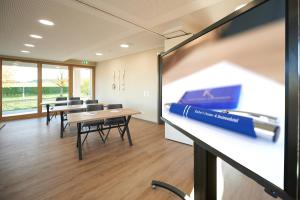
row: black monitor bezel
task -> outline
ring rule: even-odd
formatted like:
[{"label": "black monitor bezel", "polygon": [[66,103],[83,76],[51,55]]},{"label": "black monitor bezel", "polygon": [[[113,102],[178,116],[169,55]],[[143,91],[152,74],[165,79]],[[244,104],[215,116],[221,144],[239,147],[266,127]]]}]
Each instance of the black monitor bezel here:
[{"label": "black monitor bezel", "polygon": [[193,140],[195,142],[205,149],[226,162],[241,172],[278,196],[284,199],[296,199],[299,191],[297,169],[300,171],[298,168],[298,160],[300,160],[300,155],[298,154],[299,134],[299,126],[300,122],[299,115],[299,60],[298,39],[300,38],[299,33],[299,0],[285,0],[285,28],[286,32],[285,37],[285,110],[285,136],[284,179],[284,190],[275,185],[244,166],[240,164],[221,152],[195,137],[166,119],[162,118],[162,57],[174,51],[188,43],[202,36],[224,24],[257,7],[269,1],[270,0],[254,0],[245,6],[232,13],[211,25],[167,51],[163,52],[158,55],[159,71],[159,99],[158,103],[159,113],[158,112],[160,122],[164,121]]}]

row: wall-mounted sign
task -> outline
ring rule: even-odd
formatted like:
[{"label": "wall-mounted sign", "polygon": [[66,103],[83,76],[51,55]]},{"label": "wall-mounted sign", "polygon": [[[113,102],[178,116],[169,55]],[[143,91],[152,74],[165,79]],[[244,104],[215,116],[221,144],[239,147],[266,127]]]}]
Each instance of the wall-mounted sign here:
[{"label": "wall-mounted sign", "polygon": [[88,60],[84,59],[83,61],[82,59],[82,64],[88,64],[89,63]]}]

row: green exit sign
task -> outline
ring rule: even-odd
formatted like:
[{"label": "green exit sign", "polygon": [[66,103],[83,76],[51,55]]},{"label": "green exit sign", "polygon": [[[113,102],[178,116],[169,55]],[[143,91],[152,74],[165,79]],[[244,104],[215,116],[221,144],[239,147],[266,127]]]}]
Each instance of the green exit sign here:
[{"label": "green exit sign", "polygon": [[88,64],[88,60],[82,60],[82,64]]}]

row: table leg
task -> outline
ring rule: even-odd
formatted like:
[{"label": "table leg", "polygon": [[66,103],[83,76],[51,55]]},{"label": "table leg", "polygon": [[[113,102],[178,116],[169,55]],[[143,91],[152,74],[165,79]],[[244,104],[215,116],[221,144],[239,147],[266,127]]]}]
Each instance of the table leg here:
[{"label": "table leg", "polygon": [[47,115],[46,118],[46,124],[48,125],[50,121],[50,110],[49,112],[50,108],[50,105],[48,104],[46,104]]},{"label": "table leg", "polygon": [[64,113],[62,110],[60,113],[61,124],[60,131],[60,137],[63,138],[64,126]]},{"label": "table leg", "polygon": [[82,151],[81,136],[81,123],[77,123],[77,130],[78,128],[77,136],[78,150],[78,156],[79,160],[82,160]]},{"label": "table leg", "polygon": [[132,141],[131,137],[130,132],[128,124],[129,126],[129,122],[131,118],[131,116],[128,116],[126,120],[125,125],[124,131],[126,131],[128,139],[129,145],[132,146],[132,144],[133,146]]}]

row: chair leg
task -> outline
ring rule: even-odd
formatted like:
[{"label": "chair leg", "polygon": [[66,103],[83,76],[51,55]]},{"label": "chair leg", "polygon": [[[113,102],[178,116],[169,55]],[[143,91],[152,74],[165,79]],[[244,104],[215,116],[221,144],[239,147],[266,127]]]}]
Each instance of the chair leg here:
[{"label": "chair leg", "polygon": [[103,130],[98,130],[99,135],[103,143],[105,143],[106,142],[102,135],[103,134],[105,134],[101,131]]},{"label": "chair leg", "polygon": [[125,130],[126,128],[125,125],[123,129],[121,129],[121,134],[122,140],[124,140]]},{"label": "chair leg", "polygon": [[83,145],[88,136],[89,132],[87,133],[86,134],[84,140],[83,139],[82,145]]},{"label": "chair leg", "polygon": [[124,134],[123,136],[123,130],[121,128],[119,123],[118,125],[118,129],[121,139],[124,140],[124,136],[123,138]]},{"label": "chair leg", "polygon": [[103,125],[101,123],[100,127],[101,127],[100,131],[101,129],[101,133],[104,137],[105,135],[106,134],[102,131],[103,129]]},{"label": "chair leg", "polygon": [[[103,128],[102,124],[99,125],[98,123],[97,128],[98,132],[101,139],[104,144],[105,142],[104,137],[103,139],[104,134],[102,130],[102,126]],[[100,129],[100,127],[101,127],[101,128]]]},{"label": "chair leg", "polygon": [[111,126],[109,126],[109,128],[104,140],[106,141],[104,142],[106,142],[111,129]]},{"label": "chair leg", "polygon": [[69,122],[68,124],[67,122],[65,126],[64,127],[64,131],[66,129],[68,125],[70,126]]},{"label": "chair leg", "polygon": [[82,144],[83,145],[88,136],[88,135],[90,131],[90,125],[88,128],[88,132],[87,132],[83,141]]}]

